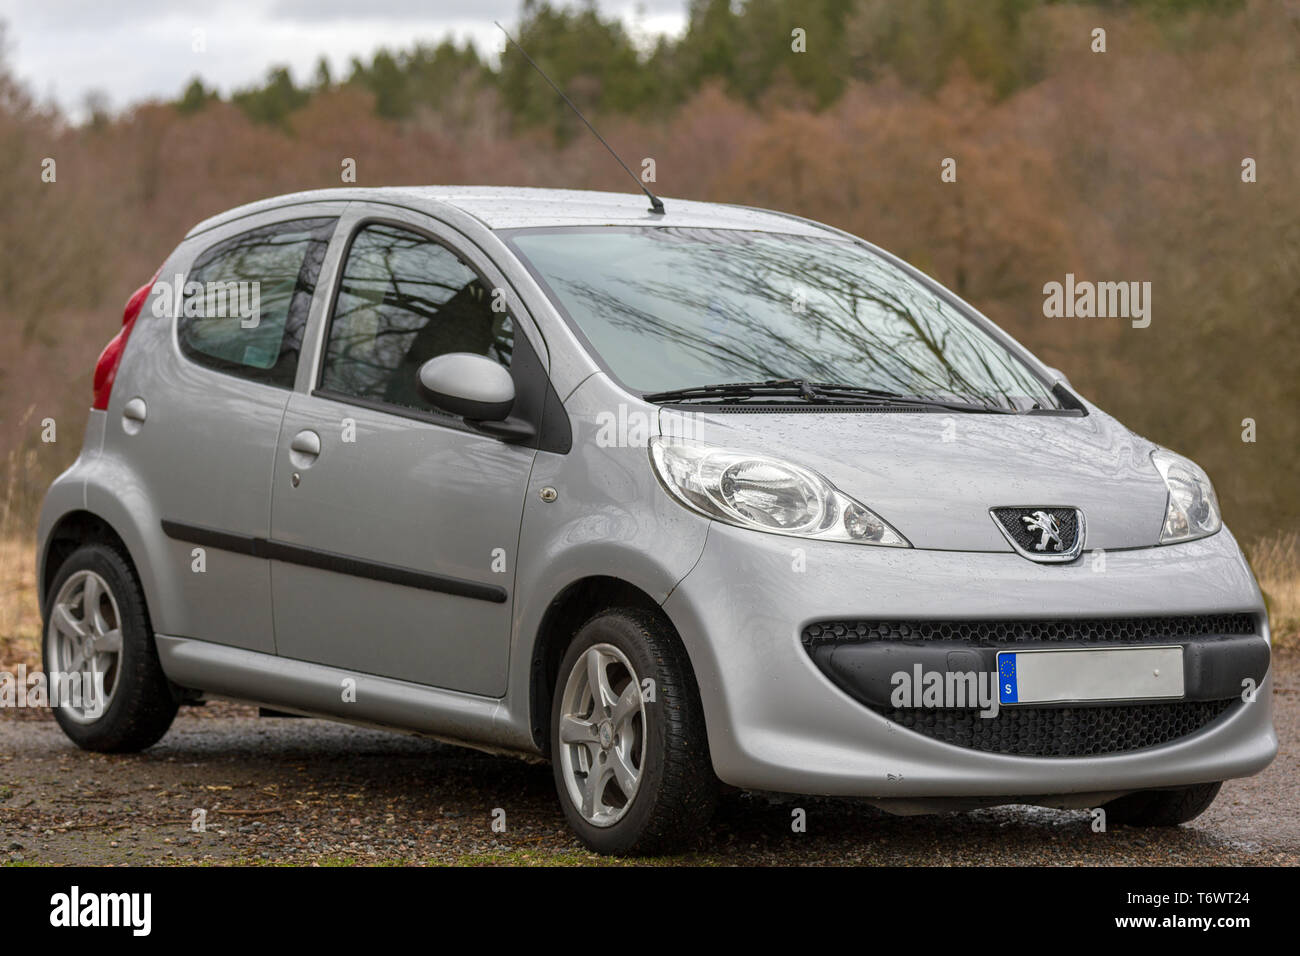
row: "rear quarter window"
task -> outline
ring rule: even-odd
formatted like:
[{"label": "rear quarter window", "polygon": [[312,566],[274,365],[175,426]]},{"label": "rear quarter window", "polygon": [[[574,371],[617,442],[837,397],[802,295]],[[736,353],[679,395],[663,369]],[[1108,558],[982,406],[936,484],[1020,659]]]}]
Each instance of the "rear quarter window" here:
[{"label": "rear quarter window", "polygon": [[310,306],[326,250],[337,221],[333,218],[312,218],[275,223],[226,239],[201,253],[190,270],[176,326],[181,351],[197,364],[271,385],[292,388]]}]

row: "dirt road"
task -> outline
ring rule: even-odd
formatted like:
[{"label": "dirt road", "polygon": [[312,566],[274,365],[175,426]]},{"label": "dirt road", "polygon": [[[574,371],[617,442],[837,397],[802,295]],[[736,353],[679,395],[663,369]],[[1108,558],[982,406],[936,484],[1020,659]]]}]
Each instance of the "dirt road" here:
[{"label": "dirt road", "polygon": [[[77,751],[46,714],[0,714],[0,862],[64,864],[236,863],[365,864],[596,863],[570,835],[557,805],[549,766],[443,745],[431,741],[312,720],[257,717],[250,707],[217,704],[184,710],[162,742],[139,756],[105,756]],[[786,802],[745,794],[728,797],[696,849],[663,862],[738,864],[817,864],[954,865],[979,864],[1300,864],[1300,654],[1278,655],[1273,706],[1283,751],[1263,775],[1228,783],[1210,811],[1186,828],[1161,831],[1120,828],[1094,834],[1087,813],[1015,807],[928,817],[892,818],[856,802],[807,798]],[[791,833],[791,810],[807,809],[807,833]],[[505,832],[493,831],[494,811],[504,811]]]}]

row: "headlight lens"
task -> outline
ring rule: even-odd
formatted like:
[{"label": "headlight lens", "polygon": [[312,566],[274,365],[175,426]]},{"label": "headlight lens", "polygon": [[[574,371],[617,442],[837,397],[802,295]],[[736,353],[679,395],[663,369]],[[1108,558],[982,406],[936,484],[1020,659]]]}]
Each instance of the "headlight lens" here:
[{"label": "headlight lens", "polygon": [[778,458],[697,442],[655,437],[650,444],[652,462],[663,485],[678,501],[707,516],[741,527],[796,536],[893,547],[911,547],[907,541],[874,512],[843,493],[817,473]]},{"label": "headlight lens", "polygon": [[1212,485],[1206,473],[1192,461],[1165,449],[1157,449],[1151,454],[1152,461],[1164,480],[1169,492],[1165,519],[1159,543],[1164,544],[1210,536],[1220,530],[1222,523],[1218,502]]}]

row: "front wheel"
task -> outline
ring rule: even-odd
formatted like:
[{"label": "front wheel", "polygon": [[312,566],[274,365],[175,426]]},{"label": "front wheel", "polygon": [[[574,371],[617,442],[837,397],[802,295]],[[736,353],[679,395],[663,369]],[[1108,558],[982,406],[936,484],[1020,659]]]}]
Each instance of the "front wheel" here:
[{"label": "front wheel", "polygon": [[561,663],[552,709],[551,752],[557,788],[564,813],[582,842],[598,853],[639,855],[666,850],[699,832],[712,814],[717,788],[709,756],[702,711],[690,665],[668,624],[654,614],[634,609],[616,609],[597,615],[579,630]]},{"label": "front wheel", "polygon": [[1140,791],[1129,794],[1103,805],[1111,821],[1120,824],[1144,827],[1168,827],[1177,826],[1190,821],[1206,810],[1218,795],[1223,782],[1216,782],[1176,789]]}]

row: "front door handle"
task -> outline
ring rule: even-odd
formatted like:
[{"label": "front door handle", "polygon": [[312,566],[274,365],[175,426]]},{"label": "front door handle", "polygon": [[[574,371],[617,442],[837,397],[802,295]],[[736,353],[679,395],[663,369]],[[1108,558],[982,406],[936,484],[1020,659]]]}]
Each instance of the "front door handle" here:
[{"label": "front door handle", "polygon": [[304,430],[297,433],[290,442],[290,457],[293,464],[297,467],[305,468],[310,466],[321,453],[321,442],[318,434],[310,430]]}]

